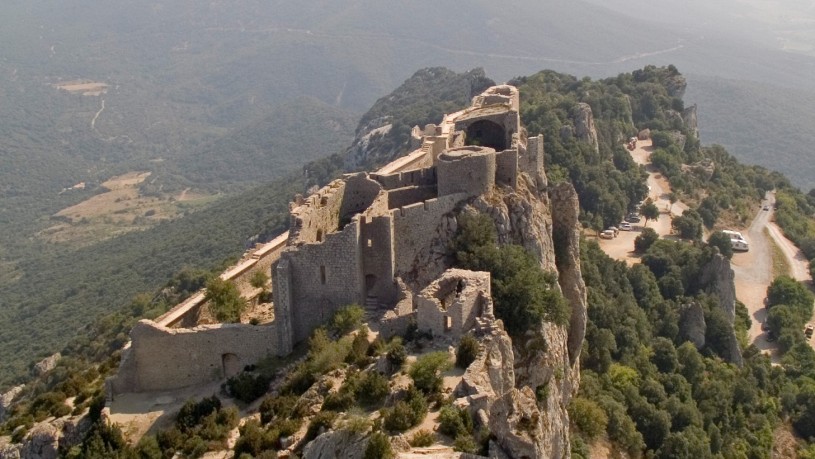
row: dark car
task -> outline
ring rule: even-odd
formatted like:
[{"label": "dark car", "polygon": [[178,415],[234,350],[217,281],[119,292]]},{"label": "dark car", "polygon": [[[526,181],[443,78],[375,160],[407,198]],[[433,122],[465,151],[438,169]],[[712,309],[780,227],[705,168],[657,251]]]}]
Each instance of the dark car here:
[{"label": "dark car", "polygon": [[775,335],[772,331],[768,331],[766,334],[766,341],[769,342],[774,342],[776,339]]}]

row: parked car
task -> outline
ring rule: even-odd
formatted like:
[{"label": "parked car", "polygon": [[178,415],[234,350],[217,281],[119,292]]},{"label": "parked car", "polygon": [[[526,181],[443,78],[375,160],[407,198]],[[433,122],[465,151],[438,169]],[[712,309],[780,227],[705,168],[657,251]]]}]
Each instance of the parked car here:
[{"label": "parked car", "polygon": [[635,214],[628,214],[630,215],[626,218],[626,222],[633,223],[638,223],[641,221],[641,217],[639,215]]},{"label": "parked car", "polygon": [[632,227],[630,223],[624,221],[619,224],[620,226],[620,230],[627,231],[631,231],[632,229]]},{"label": "parked car", "polygon": [[616,236],[615,235],[614,231],[610,230],[605,230],[600,233],[599,237],[603,239],[612,239]]},{"label": "parked car", "polygon": [[812,337],[815,330],[815,325],[811,324],[807,324],[805,330],[805,335],[807,339],[813,338]]},{"label": "parked car", "polygon": [[767,205],[763,206],[763,210],[766,211],[770,210],[769,209],[769,207],[770,206]]},{"label": "parked car", "polygon": [[611,226],[606,230],[613,231],[614,235],[614,237],[617,237],[619,232],[619,230],[617,227]]}]

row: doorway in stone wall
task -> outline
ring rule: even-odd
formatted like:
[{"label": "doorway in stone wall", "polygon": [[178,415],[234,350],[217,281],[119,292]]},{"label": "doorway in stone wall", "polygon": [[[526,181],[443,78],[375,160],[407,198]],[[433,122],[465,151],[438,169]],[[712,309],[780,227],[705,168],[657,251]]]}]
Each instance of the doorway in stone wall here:
[{"label": "doorway in stone wall", "polygon": [[241,368],[240,361],[236,354],[230,353],[226,353],[222,355],[222,361],[223,377],[228,378],[236,375],[241,372]]},{"label": "doorway in stone wall", "polygon": [[365,277],[365,290],[366,294],[365,305],[365,309],[370,312],[375,312],[379,307],[379,301],[374,291],[375,285],[376,287],[377,277],[372,274],[367,274]]}]

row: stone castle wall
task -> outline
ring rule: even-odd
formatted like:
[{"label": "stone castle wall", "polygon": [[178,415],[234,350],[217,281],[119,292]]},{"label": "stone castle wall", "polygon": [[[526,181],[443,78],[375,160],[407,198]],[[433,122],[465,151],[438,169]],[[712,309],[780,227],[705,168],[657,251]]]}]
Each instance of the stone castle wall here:
[{"label": "stone castle wall", "polygon": [[277,341],[275,327],[270,325],[258,326],[239,324],[206,325],[190,329],[170,329],[143,319],[131,329],[131,347],[124,352],[118,375],[109,380],[109,396],[124,392],[168,390],[210,382],[237,374],[247,365],[253,364],[267,356],[276,354],[275,345]]},{"label": "stone castle wall", "polygon": [[452,212],[457,204],[469,196],[465,193],[456,193],[391,210],[394,228],[395,264],[396,275],[405,278],[416,277],[414,271],[423,267],[415,266],[416,259],[423,248],[429,247],[434,235],[434,230],[439,224],[445,214]]},{"label": "stone castle wall", "polygon": [[371,178],[382,184],[386,190],[393,190],[399,188],[414,186],[436,186],[437,176],[435,167],[427,167],[429,168],[415,169],[403,172],[399,172],[391,174],[380,174],[376,173],[370,174]]}]

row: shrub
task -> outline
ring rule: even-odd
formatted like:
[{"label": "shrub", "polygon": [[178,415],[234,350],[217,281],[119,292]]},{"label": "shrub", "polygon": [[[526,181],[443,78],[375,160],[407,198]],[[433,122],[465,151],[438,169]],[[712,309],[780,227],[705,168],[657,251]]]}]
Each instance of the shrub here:
[{"label": "shrub", "polygon": [[436,440],[433,432],[426,430],[418,430],[409,441],[409,444],[413,447],[426,447],[430,446],[435,443]]},{"label": "shrub", "polygon": [[349,353],[345,360],[348,364],[354,364],[360,367],[364,366],[369,362],[368,355],[368,350],[370,345],[368,340],[369,332],[368,328],[363,325],[352,341],[351,348]]},{"label": "shrub", "polygon": [[456,364],[459,368],[466,369],[476,358],[480,349],[478,341],[470,334],[465,334],[460,340],[456,355]]},{"label": "shrub", "polygon": [[358,305],[352,304],[339,309],[333,316],[331,323],[331,329],[340,335],[344,335],[357,328],[362,324],[364,316],[364,309]]},{"label": "shrub", "polygon": [[404,346],[400,338],[397,337],[393,339],[390,345],[390,348],[386,356],[387,360],[395,367],[398,368],[402,366],[406,360],[407,354]]},{"label": "shrub", "polygon": [[255,400],[267,392],[272,378],[265,375],[243,372],[228,379],[225,384],[226,392],[241,401],[249,403]]},{"label": "shrub", "polygon": [[257,456],[263,452],[274,449],[277,445],[278,438],[275,433],[264,429],[261,426],[256,420],[250,420],[239,429],[240,435],[234,447],[234,456],[239,457],[243,454],[248,454],[252,456]]},{"label": "shrub", "polygon": [[426,393],[432,393],[441,391],[443,382],[440,373],[450,368],[449,355],[445,352],[439,351],[430,353],[420,356],[417,360],[411,367],[409,373],[410,377],[414,380],[414,384],[417,388]]},{"label": "shrub", "polygon": [[475,440],[471,434],[467,433],[455,438],[454,445],[454,450],[456,451],[473,454],[478,453],[480,448],[479,444]]},{"label": "shrub", "polygon": [[419,424],[423,420],[427,413],[427,403],[420,391],[412,386],[408,390],[405,399],[396,403],[393,407],[382,410],[382,417],[384,421],[384,427],[388,430],[401,432]]},{"label": "shrub", "polygon": [[300,418],[299,413],[295,413],[294,409],[297,404],[297,397],[293,395],[282,395],[275,397],[270,396],[263,399],[258,410],[260,411],[260,422],[267,424],[271,422],[275,419],[283,419],[295,417]]},{"label": "shrub", "polygon": [[398,401],[392,408],[383,410],[382,416],[384,421],[384,428],[390,431],[402,432],[414,426],[415,425],[412,411],[409,405],[403,401]]},{"label": "shrub", "polygon": [[323,429],[327,430],[332,426],[338,415],[338,413],[333,411],[322,411],[315,416],[314,417],[309,424],[305,437],[306,442],[312,440],[320,434],[320,430]]},{"label": "shrub", "polygon": [[395,457],[390,441],[390,438],[386,435],[380,432],[374,432],[371,436],[366,447],[364,455],[364,459],[391,459]]},{"label": "shrub", "polygon": [[232,281],[223,280],[216,276],[207,282],[205,299],[209,304],[209,308],[219,322],[239,322],[241,314],[246,306],[246,302],[241,296],[237,287]]},{"label": "shrub", "polygon": [[361,403],[368,405],[375,405],[381,403],[385,398],[389,392],[388,379],[383,376],[376,371],[372,371],[365,374],[365,375],[361,380],[357,389],[357,396]]},{"label": "shrub", "polygon": [[455,439],[460,436],[471,433],[473,429],[473,422],[468,412],[451,406],[446,406],[441,409],[439,416],[439,431]]},{"label": "shrub", "polygon": [[257,288],[262,288],[266,286],[269,280],[269,278],[264,271],[256,271],[250,278],[250,286]]},{"label": "shrub", "polygon": [[203,418],[215,412],[221,408],[221,401],[214,395],[208,398],[205,398],[198,402],[189,399],[182,407],[176,417],[175,425],[182,431],[187,431],[193,428],[199,424]]}]

